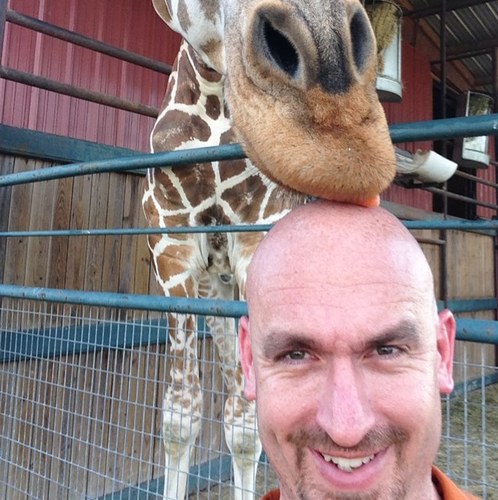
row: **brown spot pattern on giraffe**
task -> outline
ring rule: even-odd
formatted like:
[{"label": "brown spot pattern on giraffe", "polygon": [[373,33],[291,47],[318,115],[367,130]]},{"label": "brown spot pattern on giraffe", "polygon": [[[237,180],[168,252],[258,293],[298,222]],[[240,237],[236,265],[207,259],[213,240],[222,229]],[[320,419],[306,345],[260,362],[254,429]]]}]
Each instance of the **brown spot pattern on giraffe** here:
[{"label": "brown spot pattern on giraffe", "polygon": [[206,104],[205,108],[207,116],[213,120],[217,120],[221,116],[222,110],[222,104],[218,96],[212,95],[208,95],[206,99]]},{"label": "brown spot pattern on giraffe", "polygon": [[230,224],[230,221],[219,206],[213,205],[198,213],[195,220],[196,224],[201,225],[211,225]]},{"label": "brown spot pattern on giraffe", "polygon": [[263,203],[267,188],[259,175],[255,174],[244,181],[244,182],[224,191],[221,196],[223,200],[229,202],[235,212],[247,223],[255,223],[258,219],[259,210],[255,210],[255,207],[260,207]]},{"label": "brown spot pattern on giraffe", "polygon": [[164,151],[173,150],[179,147],[187,140],[197,139],[201,141],[207,141],[211,135],[211,131],[209,126],[201,117],[177,110],[171,110],[166,113],[163,118],[156,127],[153,139],[153,146],[155,151]]},{"label": "brown spot pattern on giraffe", "polygon": [[[222,82],[225,77],[205,64],[198,54],[194,50],[190,45],[188,48],[188,53],[195,64],[195,68],[201,77],[209,82],[215,83],[216,82]],[[212,51],[221,50],[222,45],[222,41],[211,41],[202,46],[205,51],[208,55]],[[188,68],[189,71],[194,71],[192,67]]]},{"label": "brown spot pattern on giraffe", "polygon": [[[222,182],[226,181],[231,178],[242,174],[248,169],[244,160],[234,161],[236,160],[228,162],[222,162],[221,161],[219,171],[221,183]],[[240,191],[237,195],[240,196]]]},{"label": "brown spot pattern on giraffe", "polygon": [[178,3],[178,19],[180,23],[181,28],[186,32],[188,31],[192,23],[189,15],[188,12],[185,0],[179,0]]}]

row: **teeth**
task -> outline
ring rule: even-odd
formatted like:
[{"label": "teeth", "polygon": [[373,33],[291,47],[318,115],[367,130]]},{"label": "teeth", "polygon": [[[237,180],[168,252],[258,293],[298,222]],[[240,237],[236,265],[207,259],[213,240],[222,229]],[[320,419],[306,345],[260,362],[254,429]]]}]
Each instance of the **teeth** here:
[{"label": "teeth", "polygon": [[349,459],[338,457],[329,456],[324,454],[323,457],[325,461],[334,463],[340,470],[347,472],[351,472],[356,469],[363,465],[368,463],[374,459],[375,455],[371,455],[366,457],[361,458]]}]

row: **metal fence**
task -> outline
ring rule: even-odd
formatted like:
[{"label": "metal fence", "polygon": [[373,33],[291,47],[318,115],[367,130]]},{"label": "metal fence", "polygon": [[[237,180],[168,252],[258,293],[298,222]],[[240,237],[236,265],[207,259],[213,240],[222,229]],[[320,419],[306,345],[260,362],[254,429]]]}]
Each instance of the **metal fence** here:
[{"label": "metal fence", "polygon": [[[0,293],[4,295],[0,315],[0,494],[5,498],[152,498],[161,495],[164,475],[161,435],[161,401],[164,394],[168,360],[165,344],[169,335],[165,311],[192,312],[199,306],[201,314],[239,315],[245,311],[245,304],[180,300],[172,303],[158,297],[150,301],[150,310],[146,310],[146,297],[122,297],[120,306],[128,303],[128,308],[80,305],[93,302],[103,304],[108,294],[80,292],[80,298],[63,291],[25,289],[16,291],[28,298],[11,298],[17,293],[5,287]],[[496,467],[498,456],[498,369],[486,363],[485,344],[482,344],[482,362],[468,362],[465,358],[455,367],[463,381],[457,385],[453,395],[444,399],[443,440],[437,463],[462,485],[484,498],[498,498],[498,477]],[[232,498],[231,463],[223,442],[222,412],[224,393],[213,345],[199,315],[198,345],[205,409],[200,437],[194,451],[196,465],[192,467],[189,482],[190,498]],[[473,331],[473,322],[459,321],[459,338],[498,342],[498,332],[483,329],[481,324]],[[256,494],[261,494],[275,484],[275,477],[263,457],[259,470]],[[110,304],[120,298],[108,296]]]}]

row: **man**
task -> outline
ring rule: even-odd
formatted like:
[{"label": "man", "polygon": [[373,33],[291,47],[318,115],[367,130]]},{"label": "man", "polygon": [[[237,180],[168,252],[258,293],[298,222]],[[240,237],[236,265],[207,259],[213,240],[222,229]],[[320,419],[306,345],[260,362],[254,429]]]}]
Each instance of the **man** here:
[{"label": "man", "polygon": [[264,448],[279,478],[280,487],[263,498],[287,500],[356,499],[463,499],[472,497],[458,489],[445,475],[433,466],[441,436],[441,412],[440,393],[447,394],[453,389],[452,367],[456,321],[449,311],[437,312],[430,268],[418,244],[397,219],[384,210],[324,202],[317,202],[296,209],[273,228],[258,248],[248,272],[247,291],[249,318],[242,318],[240,324],[241,361],[246,379],[245,394],[248,399],[257,399],[259,431]]}]

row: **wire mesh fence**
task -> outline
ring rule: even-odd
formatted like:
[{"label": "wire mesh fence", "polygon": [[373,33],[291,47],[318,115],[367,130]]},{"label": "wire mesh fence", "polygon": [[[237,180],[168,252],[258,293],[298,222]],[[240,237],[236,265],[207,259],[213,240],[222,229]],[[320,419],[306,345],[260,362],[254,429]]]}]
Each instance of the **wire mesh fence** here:
[{"label": "wire mesh fence", "polygon": [[[169,334],[166,314],[4,299],[1,312],[0,417],[0,497],[5,498],[151,498],[162,494],[164,471],[163,445],[161,440],[162,404],[168,372],[165,342]],[[222,409],[225,395],[213,343],[206,333],[203,321],[199,320],[198,347],[204,404],[200,438],[193,451],[193,466],[189,484],[190,498],[231,498],[231,464],[223,437]],[[263,462],[258,479],[261,492],[271,486],[267,467]]]},{"label": "wire mesh fence", "polygon": [[[168,337],[168,321],[165,313],[72,305],[4,298],[0,313],[1,346],[0,379],[0,496],[7,499],[40,498],[161,498],[164,481],[164,454],[161,440],[162,402],[167,383],[168,361],[166,342]],[[443,437],[438,464],[467,489],[485,498],[498,498],[498,401],[497,368],[489,365],[487,348],[482,345],[482,359],[475,361],[475,346],[472,361],[464,359],[456,367],[460,381],[453,396],[445,398],[443,408]],[[216,353],[202,318],[198,317],[198,350],[204,405],[200,436],[195,446],[189,483],[189,498],[208,499],[233,499],[231,480],[231,461],[224,442],[222,417],[225,395]],[[263,458],[258,470],[256,495],[260,495],[276,484],[275,476]]]},{"label": "wire mesh fence", "polygon": [[461,343],[460,347],[462,352],[461,361],[456,362],[454,367],[455,375],[462,381],[456,385],[452,395],[444,399],[443,410],[443,436],[438,459],[439,466],[449,473],[459,485],[485,499],[498,499],[498,379],[498,367],[489,365],[489,351],[484,345],[480,345],[478,357],[474,345],[472,349],[472,356],[470,356],[470,343]]}]

